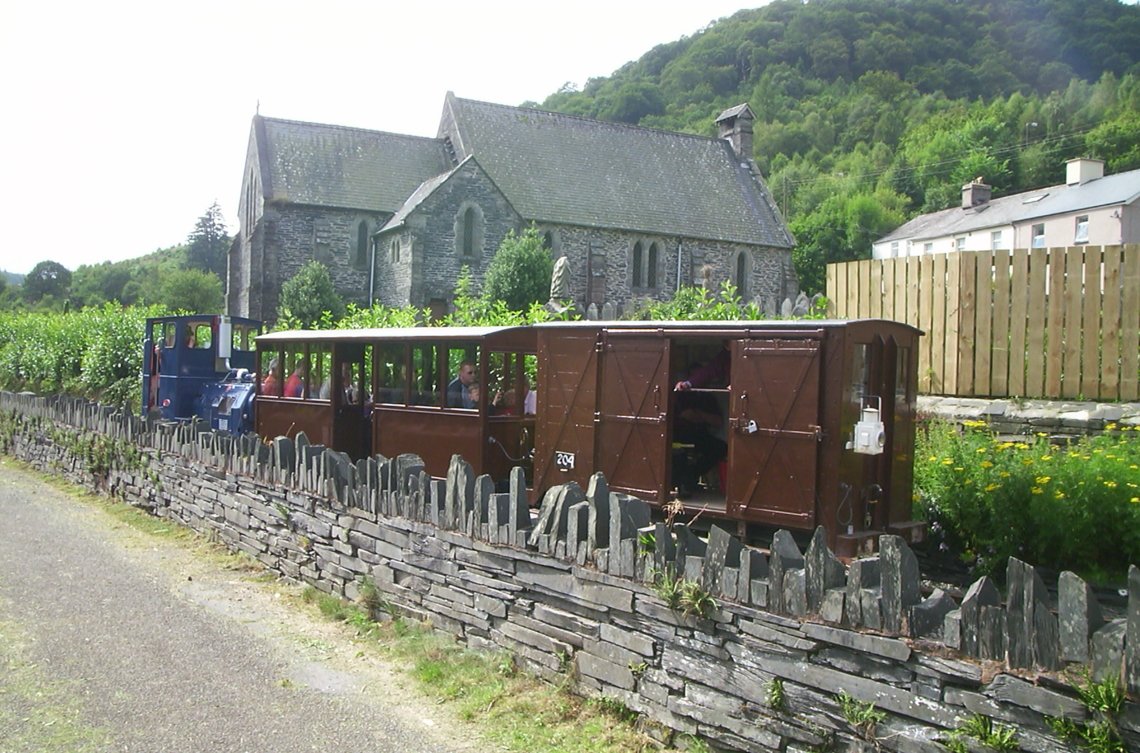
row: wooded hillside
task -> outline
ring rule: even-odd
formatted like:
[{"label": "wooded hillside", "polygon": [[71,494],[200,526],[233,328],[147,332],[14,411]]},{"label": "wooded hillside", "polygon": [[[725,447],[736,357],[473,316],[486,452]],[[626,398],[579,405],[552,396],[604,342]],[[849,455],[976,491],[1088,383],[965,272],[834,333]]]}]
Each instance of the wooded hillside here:
[{"label": "wooded hillside", "polygon": [[762,8],[741,11],[688,37],[657,46],[609,77],[590,79],[580,91],[568,85],[539,104],[542,108],[647,126],[715,135],[714,119],[721,110],[748,101],[756,115],[754,154],[797,238],[796,262],[803,287],[811,292],[821,289],[826,262],[869,257],[871,241],[918,213],[944,208],[959,201],[961,184],[981,176],[998,196],[1064,181],[1064,160],[1084,154],[1105,159],[1107,173],[1140,168],[1140,7],[1109,0],[815,0],[780,0]]}]

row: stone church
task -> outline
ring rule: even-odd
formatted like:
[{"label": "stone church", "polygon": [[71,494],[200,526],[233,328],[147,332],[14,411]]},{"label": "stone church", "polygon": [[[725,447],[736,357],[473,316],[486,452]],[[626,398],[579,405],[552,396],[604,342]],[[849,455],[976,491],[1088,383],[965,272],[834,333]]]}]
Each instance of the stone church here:
[{"label": "stone church", "polygon": [[448,92],[436,138],[429,138],[263,117],[253,119],[243,176],[239,231],[228,254],[227,313],[273,320],[282,284],[312,258],[324,263],[344,301],[428,307],[437,315],[447,312],[460,271],[465,265],[478,284],[505,235],[535,224],[554,258],[568,257],[571,293],[580,310],[609,303],[618,311],[643,298],[668,299],[680,285],[732,280],[745,300],[757,300],[769,312],[798,291],[790,253],[794,242],[751,155],[753,114],[747,104],[728,109],[717,118],[720,138],[683,134],[459,98]]}]

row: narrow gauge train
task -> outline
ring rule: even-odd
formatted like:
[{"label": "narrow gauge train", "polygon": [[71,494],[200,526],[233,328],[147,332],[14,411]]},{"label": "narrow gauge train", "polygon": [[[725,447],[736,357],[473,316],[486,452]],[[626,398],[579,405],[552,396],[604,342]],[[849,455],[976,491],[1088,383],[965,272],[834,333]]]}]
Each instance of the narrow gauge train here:
[{"label": "narrow gauge train", "polygon": [[262,436],[306,434],[313,440],[355,457],[416,453],[433,476],[444,476],[454,452],[500,483],[517,464],[526,468],[533,502],[550,487],[573,480],[585,487],[594,471],[603,472],[612,490],[628,493],[660,506],[677,498],[687,514],[734,522],[745,536],[753,526],[809,531],[823,524],[834,552],[847,557],[869,549],[878,533],[892,532],[916,542],[925,528],[911,516],[918,329],[882,319],[849,321],[653,322],[573,322],[514,327],[430,328],[275,332],[257,337],[259,383],[255,429]]},{"label": "narrow gauge train", "polygon": [[144,414],[155,410],[163,419],[180,420],[198,417],[209,422],[212,428],[238,434],[253,431],[253,401],[256,386],[253,378],[255,363],[254,341],[261,331],[261,323],[256,320],[214,315],[149,317],[146,322],[142,354],[142,409]]}]

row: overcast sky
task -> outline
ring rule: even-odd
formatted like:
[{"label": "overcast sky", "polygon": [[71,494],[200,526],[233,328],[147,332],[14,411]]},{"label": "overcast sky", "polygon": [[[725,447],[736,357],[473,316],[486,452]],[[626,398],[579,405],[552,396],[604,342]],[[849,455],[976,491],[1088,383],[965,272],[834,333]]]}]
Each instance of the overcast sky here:
[{"label": "overcast sky", "polygon": [[8,2],[0,12],[0,98],[5,106],[0,128],[2,154],[0,268],[22,274],[47,258],[74,270],[79,265],[138,256],[185,241],[196,220],[216,199],[233,233],[250,122],[258,106],[262,115],[434,137],[445,94],[511,105],[542,100],[569,81],[581,87],[589,77],[605,76],[660,43],[676,40],[742,8],[760,6],[761,0],[577,0],[573,2],[435,2],[204,0],[177,2],[78,2]]}]

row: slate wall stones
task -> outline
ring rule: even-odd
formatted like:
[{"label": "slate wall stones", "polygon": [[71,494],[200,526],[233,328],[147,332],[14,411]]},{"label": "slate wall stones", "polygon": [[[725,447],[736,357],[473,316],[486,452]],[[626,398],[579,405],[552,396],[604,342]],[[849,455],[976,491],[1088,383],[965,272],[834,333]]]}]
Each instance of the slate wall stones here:
[{"label": "slate wall stones", "polygon": [[[972,584],[959,605],[941,590],[924,597],[915,555],[900,537],[882,536],[879,556],[842,563],[827,549],[817,531],[805,556],[789,532],[776,532],[767,551],[743,544],[719,526],[707,534],[650,520],[646,503],[608,490],[603,477],[593,478],[586,493],[574,486],[552,490],[532,517],[522,469],[514,469],[507,493],[497,493],[460,458],[453,459],[447,479],[431,479],[415,455],[373,458],[355,465],[301,437],[264,444],[213,437],[200,426],[147,423],[82,402],[0,394],[0,409],[14,418],[8,451],[35,466],[209,533],[284,575],[346,598],[355,598],[368,577],[392,607],[411,619],[426,619],[475,648],[508,651],[539,676],[613,698],[671,730],[699,735],[725,751],[786,751],[831,750],[940,751],[963,719],[978,713],[1015,729],[1021,750],[1051,753],[1073,749],[1053,732],[1046,717],[1062,715],[1079,722],[1088,716],[1065,668],[1091,667],[1093,679],[1123,678],[1133,695],[1116,721],[1126,750],[1140,750],[1140,569],[1131,568],[1127,610],[1107,623],[1092,591],[1072,573],[1060,578],[1056,608],[1039,573],[1025,562],[1010,561],[1006,599],[988,578]],[[136,444],[147,460],[147,474],[122,462],[99,476],[54,437],[95,431]],[[670,609],[654,589],[653,575],[664,570],[688,578],[717,604],[704,618]],[[887,714],[869,739],[845,721],[836,695],[841,690]],[[768,689],[779,680],[787,704],[780,710],[768,706]]]}]

